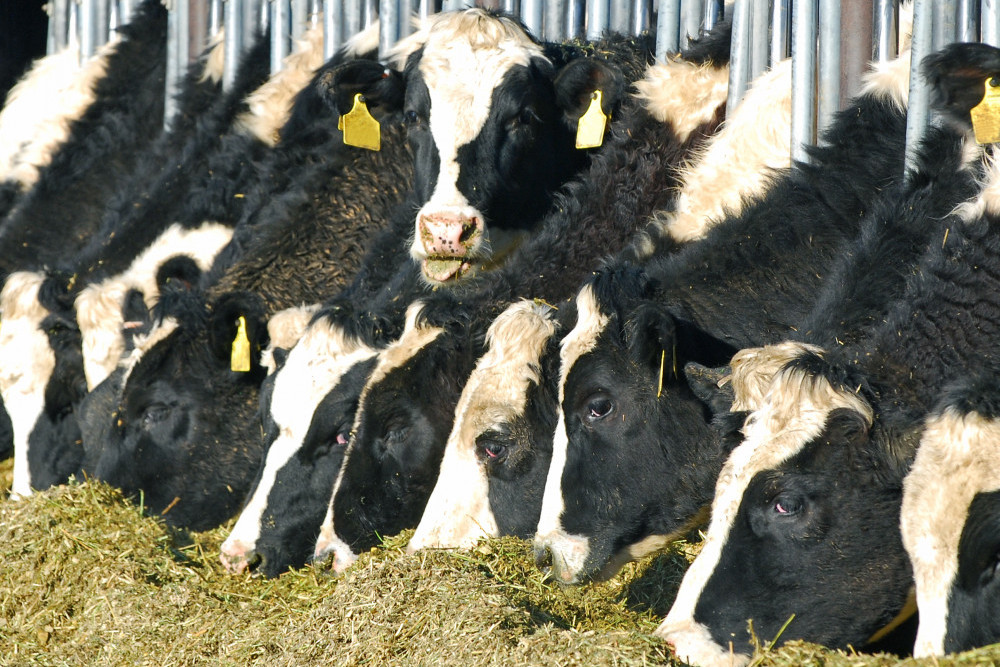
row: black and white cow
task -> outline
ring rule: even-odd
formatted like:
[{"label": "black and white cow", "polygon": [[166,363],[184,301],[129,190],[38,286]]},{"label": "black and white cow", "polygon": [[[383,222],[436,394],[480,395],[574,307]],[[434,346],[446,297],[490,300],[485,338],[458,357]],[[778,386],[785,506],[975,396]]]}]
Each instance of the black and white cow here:
[{"label": "black and white cow", "polygon": [[558,397],[560,409],[549,472],[535,541],[537,558],[563,584],[613,575],[622,563],[657,548],[686,527],[709,499],[723,455],[710,425],[711,412],[681,372],[689,361],[712,365],[752,342],[784,339],[808,313],[826,275],[858,233],[867,210],[885,188],[902,179],[907,63],[902,59],[873,74],[863,94],[836,119],[810,165],[796,165],[742,212],[712,227],[702,241],[646,264],[642,273],[623,265],[600,273],[577,296],[577,325],[562,341]]},{"label": "black and white cow", "polygon": [[[995,364],[1000,323],[996,301],[1000,246],[995,225],[995,162],[983,178],[976,152],[960,145],[947,149],[949,130],[930,131],[913,190],[899,202],[897,215],[942,217],[943,229],[907,281],[905,290],[880,323],[851,346],[830,345],[829,351],[803,343],[785,343],[772,369],[732,369],[741,386],[764,385],[749,391],[737,388],[736,395],[753,411],[743,427],[744,442],[734,449],[719,476],[708,535],[702,550],[685,577],[671,611],[657,632],[685,659],[698,664],[730,664],[749,660],[748,618],[759,636],[773,637],[783,625],[782,639],[804,639],[836,647],[865,645],[913,611],[906,602],[914,580],[899,531],[903,481],[937,397],[950,382]],[[997,69],[996,49],[979,45],[954,45],[924,62],[951,118],[968,124],[968,111]],[[955,208],[954,197],[979,182],[979,198]],[[761,360],[751,353],[746,360],[753,365]],[[940,215],[951,207],[956,213],[948,217]],[[919,174],[933,175],[923,184]]]},{"label": "black and white cow", "polygon": [[[530,216],[511,221],[510,196],[534,178],[535,170],[521,168],[543,150],[565,150],[566,121],[579,115],[585,107],[564,100],[588,100],[597,85],[604,89],[604,103],[614,103],[621,93],[622,82],[637,78],[649,59],[648,42],[613,38],[594,45],[571,48],[545,47],[559,58],[534,56],[537,46],[510,20],[475,10],[435,19],[425,33],[414,38],[421,49],[409,58],[406,76],[410,127],[419,173],[437,175],[438,153],[456,152],[456,164],[441,166],[443,176],[418,184],[417,199],[454,188],[455,175],[444,172],[459,167],[458,190],[468,193],[482,217],[493,229],[534,224],[545,213],[551,193],[534,202]],[[311,553],[343,449],[329,446],[349,431],[363,373],[351,367],[370,358],[402,329],[403,289],[414,296],[424,289],[386,287],[383,303],[394,315],[382,311],[375,319],[386,323],[376,341],[363,335],[368,314],[359,313],[361,326],[351,325],[347,313],[360,310],[339,298],[340,304],[317,317],[291,354],[275,381],[272,415],[264,417],[276,423],[275,437],[268,439],[268,454],[260,484],[221,552],[225,565],[239,572],[251,561],[267,574],[277,574],[290,565],[304,563]],[[455,55],[474,50],[476,58],[501,69],[483,80],[497,83],[497,88],[475,90],[475,100],[494,100],[479,137],[457,150],[435,119],[430,132],[423,117],[430,102],[442,111],[429,111],[433,118],[451,118],[455,113],[441,107],[456,100],[453,84],[440,76],[440,53],[451,49],[448,42],[459,42]],[[326,491],[313,497],[293,489],[286,476],[297,479],[306,474],[325,479]],[[352,99],[351,77],[363,68],[346,69],[338,81],[348,88],[344,100]],[[382,79],[384,68],[379,67],[364,75],[392,83],[395,74]],[[326,410],[340,411],[337,417],[316,414],[321,401]],[[553,67],[571,59],[553,82]],[[474,273],[461,268],[456,277],[468,280]],[[564,156],[574,170],[580,165],[579,158]],[[507,259],[501,252],[494,256],[494,267]],[[570,173],[565,166],[556,171],[565,179]],[[724,87],[724,77],[719,77],[715,87]],[[425,69],[420,54],[429,54]],[[696,121],[682,131],[692,133]],[[366,98],[381,98],[366,91]],[[442,142],[440,149],[428,142]]]},{"label": "black and white cow", "polygon": [[[437,483],[409,545],[410,549],[469,546],[481,537],[506,534],[530,537],[537,527],[558,407],[556,400],[559,358],[558,343],[576,320],[572,301],[565,303],[556,312],[539,305],[515,303],[500,316],[487,334],[486,351],[464,387],[446,447]],[[657,220],[637,236],[621,255],[635,260],[668,250],[674,244],[695,240],[704,234],[713,222],[736,210],[763,190],[775,171],[790,166],[788,137],[790,125],[790,62],[783,62],[755,82],[744,101],[697,153],[681,175],[682,186],[673,210],[658,213]],[[652,96],[672,89],[652,84],[660,66],[653,68],[637,86]]]},{"label": "black and white cow", "polygon": [[[461,390],[483,351],[483,340],[492,320],[516,298],[536,297],[560,304],[606,254],[618,252],[646,223],[650,214],[668,207],[675,195],[678,170],[690,148],[718,124],[724,89],[725,68],[677,61],[653,70],[647,83],[658,79],[674,93],[660,92],[658,99],[671,99],[671,107],[659,116],[647,107],[653,100],[648,94],[632,102],[614,125],[607,145],[593,157],[589,169],[559,192],[556,209],[542,220],[542,231],[514,253],[506,266],[484,277],[484,284],[474,290],[457,290],[443,297],[429,296],[413,312],[401,339],[382,352],[359,402],[358,416],[316,548],[317,557],[335,551],[333,567],[339,571],[353,562],[354,554],[377,544],[377,538],[417,524],[435,482]],[[676,113],[667,123],[659,118]]]}]

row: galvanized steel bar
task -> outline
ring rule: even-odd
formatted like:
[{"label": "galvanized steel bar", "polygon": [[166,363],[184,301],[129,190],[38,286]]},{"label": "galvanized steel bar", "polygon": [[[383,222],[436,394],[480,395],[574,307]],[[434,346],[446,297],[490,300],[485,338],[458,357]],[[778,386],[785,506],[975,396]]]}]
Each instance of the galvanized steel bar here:
[{"label": "galvanized steel bar", "polygon": [[711,31],[719,21],[723,18],[724,10],[724,4],[723,0],[707,0],[704,5],[702,20],[702,26],[705,31]]},{"label": "galvanized steel bar", "polygon": [[[569,4],[568,0],[545,0],[544,7],[544,25],[542,34],[545,40],[555,42],[566,40],[567,34],[565,16],[568,10]],[[622,0],[621,1],[626,2],[629,0]]]},{"label": "galvanized steel bar", "polygon": [[456,11],[465,8],[469,4],[464,0],[443,0],[442,5],[442,11]]},{"label": "galvanized steel bar", "polygon": [[222,30],[224,21],[223,0],[211,0],[209,8],[208,34],[213,37]]},{"label": "galvanized steel bar", "polygon": [[895,58],[898,54],[898,0],[875,0],[873,7],[873,20],[875,36],[872,54],[873,61],[886,62]]},{"label": "galvanized steel bar", "polygon": [[272,74],[278,72],[282,67],[284,59],[290,53],[291,13],[291,7],[288,0],[269,0],[271,30],[270,39],[270,70]]},{"label": "galvanized steel bar", "polygon": [[816,88],[816,99],[817,133],[829,124],[840,105],[841,15],[841,5],[839,0],[819,0],[818,31],[818,74]]},{"label": "galvanized steel bar", "polygon": [[397,40],[400,20],[399,9],[397,0],[380,0],[379,5],[379,58],[384,59]]},{"label": "galvanized steel bar", "polygon": [[657,40],[655,54],[657,62],[665,62],[667,54],[677,53],[679,49],[679,39],[681,0],[659,0],[658,5],[657,32]]},{"label": "galvanized steel bar", "polygon": [[225,0],[224,13],[225,38],[224,51],[225,59],[223,79],[223,87],[227,90],[231,89],[235,81],[237,64],[243,51],[244,29],[243,25],[244,15],[239,6],[239,0]]},{"label": "galvanized steel bar", "polygon": [[290,17],[291,39],[296,40],[300,39],[306,30],[309,11],[309,0],[291,0]]},{"label": "galvanized steel bar", "polygon": [[808,162],[806,147],[815,143],[816,127],[816,99],[814,86],[816,78],[816,57],[817,11],[815,0],[798,0],[793,6],[792,69],[791,155],[793,160]]},{"label": "galvanized steel bar", "polygon": [[[543,0],[521,0],[521,19],[532,35],[540,38],[543,34],[543,23],[544,19],[543,6]],[[607,2],[607,0],[602,1]]]},{"label": "galvanized steel bar", "polygon": [[346,39],[344,15],[341,11],[346,11],[346,4],[335,0],[324,0],[323,5],[324,49],[324,59],[328,60],[334,55]]},{"label": "galvanized steel bar", "polygon": [[731,48],[729,80],[727,103],[727,117],[731,114],[741,100],[749,85],[751,37],[751,0],[735,0],[733,6]]},{"label": "galvanized steel bar", "polygon": [[79,39],[81,54],[81,60],[89,58],[96,52],[97,46],[97,33],[95,25],[97,18],[97,0],[81,0],[79,7],[78,22]]},{"label": "galvanized steel bar", "polygon": [[631,12],[631,17],[630,30],[631,34],[637,35],[649,30],[652,19],[652,4],[651,0],[633,0]]},{"label": "galvanized steel bar", "polygon": [[982,0],[980,5],[981,37],[981,41],[996,47],[1000,47],[1000,0]]},{"label": "galvanized steel bar", "polygon": [[95,16],[94,23],[96,48],[99,48],[109,41],[110,29],[110,0],[98,0],[95,4]]},{"label": "galvanized steel bar", "polygon": [[419,0],[417,14],[421,22],[427,19],[432,14],[436,13],[437,9],[436,4],[433,0]]},{"label": "galvanized steel bar", "polygon": [[932,24],[934,17],[933,4],[934,0],[914,0],[913,13],[913,29],[911,45],[911,59],[908,109],[906,127],[906,143],[905,170],[908,174],[915,167],[916,151],[929,122],[928,104],[929,100],[929,90],[921,73],[920,64],[923,58],[931,52],[934,32]]},{"label": "galvanized steel bar", "polygon": [[184,0],[174,0],[169,8],[168,19],[167,53],[164,114],[163,120],[165,129],[169,129],[177,108],[176,98],[186,70],[189,38],[189,4]]},{"label": "galvanized steel bar", "polygon": [[63,50],[69,44],[69,0],[50,0],[47,6],[49,15],[47,38],[47,53],[52,54]]},{"label": "galvanized steel bar", "polygon": [[307,23],[310,28],[314,28],[321,25],[323,12],[323,5],[322,0],[308,0],[308,10]]},{"label": "galvanized steel bar", "polygon": [[[585,33],[586,5],[585,0],[568,0],[567,13],[565,17],[565,28],[566,34],[569,39],[582,37]],[[505,7],[508,2],[515,5],[515,0],[504,0]]]},{"label": "galvanized steel bar", "polygon": [[769,61],[772,66],[776,63],[789,57],[791,53],[791,19],[792,15],[791,0],[773,0],[771,15],[771,36]]},{"label": "galvanized steel bar", "polygon": [[502,11],[508,14],[513,15],[520,15],[520,0],[501,0],[501,7]]},{"label": "galvanized steel bar", "polygon": [[397,36],[397,41],[412,33],[414,28],[412,19],[414,14],[416,2],[420,0],[398,0],[397,4],[400,18]]},{"label": "galvanized steel bar", "polygon": [[704,12],[705,0],[684,0],[683,5],[680,45],[682,49],[688,47],[690,39],[696,39],[700,36],[702,20]]},{"label": "galvanized steel bar", "polygon": [[769,53],[768,44],[769,22],[769,11],[768,0],[752,0],[750,12],[750,51],[748,84],[758,77],[767,69]]},{"label": "galvanized steel bar", "polygon": [[957,33],[957,18],[958,0],[936,0],[933,4],[932,37],[930,53],[937,50],[954,41]]},{"label": "galvanized steel bar", "polygon": [[956,42],[974,42],[979,40],[979,4],[978,0],[958,0],[957,19]]},{"label": "galvanized steel bar", "polygon": [[[609,5],[609,26],[612,31],[623,34],[627,34],[630,28],[631,10],[631,0],[610,0]],[[553,0],[546,0],[550,4]]]},{"label": "galvanized steel bar", "polygon": [[[590,40],[598,40],[608,28],[610,19],[609,13],[610,11],[609,0],[586,0],[586,37]],[[526,0],[522,0],[522,15],[524,9]]]},{"label": "galvanized steel bar", "polygon": [[135,10],[139,0],[119,0],[118,5],[118,12],[119,24],[122,25],[128,24],[132,19]]}]

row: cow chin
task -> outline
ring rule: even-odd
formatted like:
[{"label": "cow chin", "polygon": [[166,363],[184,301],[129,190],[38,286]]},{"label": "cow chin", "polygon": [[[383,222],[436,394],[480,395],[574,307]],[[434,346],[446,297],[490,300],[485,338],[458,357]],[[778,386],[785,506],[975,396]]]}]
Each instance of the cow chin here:
[{"label": "cow chin", "polygon": [[664,622],[654,633],[672,647],[676,656],[685,662],[700,667],[741,667],[749,663],[750,656],[734,652],[731,647],[727,649],[715,643],[707,627],[690,619],[670,623]]}]

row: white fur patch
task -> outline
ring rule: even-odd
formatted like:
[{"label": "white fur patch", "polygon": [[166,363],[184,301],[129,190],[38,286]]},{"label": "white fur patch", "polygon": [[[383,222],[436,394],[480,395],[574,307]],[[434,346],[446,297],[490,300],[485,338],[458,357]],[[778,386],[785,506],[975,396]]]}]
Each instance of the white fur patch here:
[{"label": "white fur patch", "polygon": [[148,351],[171,335],[179,326],[178,321],[170,316],[157,324],[145,335],[137,335],[134,340],[134,347],[127,355],[123,356],[119,365],[124,371],[121,383],[122,387],[126,386],[131,373]]},{"label": "white fur patch", "polygon": [[1000,215],[1000,160],[992,146],[984,158],[985,164],[985,172],[980,180],[977,197],[971,201],[963,203],[957,206],[954,213],[964,221],[969,222],[980,219],[986,215],[993,216]]},{"label": "white fur patch", "polygon": [[30,71],[10,93],[0,116],[0,178],[19,181],[26,189],[37,181],[40,168],[47,166],[58,149],[68,139],[71,123],[82,116],[95,99],[95,83],[105,76],[108,58],[117,48],[118,41],[117,37],[103,46],[92,58],[79,65],[79,46],[75,42],[62,51],[37,61]]},{"label": "white fur patch", "polygon": [[25,497],[33,493],[28,464],[28,438],[44,408],[44,392],[55,366],[55,357],[45,333],[41,328],[42,320],[50,313],[38,301],[38,292],[45,278],[44,274],[28,272],[11,273],[0,294],[0,309],[2,313],[0,324],[0,393],[12,423],[14,438],[14,473],[12,497]]},{"label": "white fur patch", "polygon": [[276,363],[273,357],[274,350],[279,347],[289,351],[295,346],[306,330],[313,316],[318,310],[321,304],[313,304],[294,307],[279,311],[271,316],[268,320],[267,326],[269,341],[267,348],[261,352],[261,366],[267,369],[268,376],[276,371]]},{"label": "white fur patch", "polygon": [[959,543],[971,502],[978,493],[1000,490],[1000,470],[997,465],[1000,455],[1000,423],[973,413],[964,415],[951,409],[930,418],[927,422],[913,466],[905,481],[900,525],[904,544],[913,568],[920,619],[914,650],[915,658],[943,655],[947,626],[949,594],[958,572]]},{"label": "white fur patch", "polygon": [[820,347],[800,342],[786,341],[781,343],[754,348],[746,348],[736,353],[730,362],[731,374],[730,380],[734,391],[734,401],[731,411],[752,411],[760,408],[775,376],[785,365],[796,358],[808,353],[822,355],[824,351]]},{"label": "white fur patch", "polygon": [[690,161],[690,166],[684,173],[675,211],[662,217],[660,223],[674,239],[683,242],[702,238],[710,228],[730,215],[740,214],[746,203],[764,194],[776,171],[790,167],[791,62],[788,58],[754,81],[742,102],[724,122],[720,129]]},{"label": "white fur patch", "polygon": [[323,30],[321,24],[309,28],[297,42],[294,51],[284,59],[282,68],[245,99],[250,110],[237,118],[236,123],[239,128],[268,145],[274,146],[279,138],[280,130],[288,120],[295,96],[307,85],[317,69],[323,64]]},{"label": "white fur patch", "polygon": [[539,360],[547,342],[557,329],[549,307],[529,301],[520,301],[508,307],[490,326],[486,339],[487,348],[466,383],[456,408],[454,424],[447,442],[437,483],[428,500],[423,516],[408,546],[410,552],[424,548],[446,548],[469,547],[482,537],[498,536],[498,528],[489,501],[488,480],[483,466],[476,454],[476,438],[490,429],[523,415],[530,386],[540,382]]},{"label": "white fur patch", "polygon": [[552,459],[547,477],[539,522],[535,538],[535,545],[549,549],[552,555],[553,565],[559,577],[567,581],[575,581],[589,549],[580,543],[586,543],[587,538],[566,533],[561,526],[561,517],[564,507],[561,482],[567,458],[568,442],[563,405],[566,380],[577,360],[596,346],[599,337],[607,325],[609,317],[601,313],[591,286],[587,284],[577,295],[578,314],[576,326],[562,341],[560,350],[559,409],[553,443]]},{"label": "white fur patch", "polygon": [[703,645],[695,642],[712,642],[709,636],[691,632],[695,626],[694,613],[698,599],[719,561],[747,487],[757,473],[773,469],[801,451],[804,446],[823,432],[829,414],[835,409],[843,408],[855,411],[871,424],[873,417],[871,407],[857,395],[834,387],[824,378],[807,374],[797,369],[784,368],[776,374],[761,407],[748,418],[744,427],[745,440],[732,453],[724,465],[718,478],[712,508],[712,518],[702,550],[686,573],[672,607],[656,634],[675,645],[683,644],[685,655],[720,655],[726,651],[712,643]]},{"label": "white fur patch", "polygon": [[641,100],[650,115],[661,122],[672,124],[681,142],[685,142],[694,130],[713,119],[719,107],[726,102],[729,75],[728,66],[722,67],[695,64],[685,61],[672,59],[662,63],[653,65],[648,68],[643,79],[635,83],[636,97]]},{"label": "white fur patch", "polygon": [[[279,471],[302,448],[316,409],[322,400],[354,365],[374,356],[377,351],[344,334],[340,329],[321,319],[309,326],[298,343],[291,351],[286,363],[276,376],[270,407],[271,415],[279,430],[279,435],[268,450],[261,479],[223,546],[223,563],[232,571],[243,571],[246,555],[254,548],[260,535],[263,515],[267,507],[267,500]],[[242,554],[238,554],[238,547],[244,548]]]},{"label": "white fur patch", "polygon": [[224,74],[225,54],[225,32],[223,27],[214,36],[210,38],[207,48],[207,54],[204,59],[204,65],[200,81],[210,81],[215,84],[221,83]]},{"label": "white fur patch", "polygon": [[218,253],[232,238],[232,229],[218,223],[207,222],[195,229],[186,229],[177,224],[171,225],[135,259],[126,271],[99,283],[89,285],[82,289],[75,302],[78,324],[81,331],[84,367],[88,389],[93,389],[113,371],[125,349],[122,328],[124,322],[122,308],[126,294],[131,289],[142,291],[147,307],[152,307],[159,296],[155,279],[158,268],[166,260],[177,255],[189,255],[203,271],[207,271]]},{"label": "white fur patch", "polygon": [[[417,218],[443,213],[455,213],[482,220],[482,214],[470,206],[458,188],[459,167],[457,159],[458,148],[471,142],[479,135],[489,116],[493,93],[514,66],[527,66],[532,58],[545,58],[541,49],[513,20],[492,16],[480,9],[470,9],[461,12],[440,14],[429,19],[426,26],[410,41],[422,44],[423,50],[418,68],[427,87],[431,101],[429,125],[439,156],[440,164],[434,192],[419,212]],[[410,255],[416,260],[423,260],[427,256],[417,228]],[[466,251],[473,255],[483,242],[481,237]]]},{"label": "white fur patch", "polygon": [[676,656],[687,664],[703,667],[742,667],[750,662],[750,656],[734,652],[715,643],[708,628],[696,622],[692,618],[670,623],[665,622],[653,633],[669,642],[673,648]]}]

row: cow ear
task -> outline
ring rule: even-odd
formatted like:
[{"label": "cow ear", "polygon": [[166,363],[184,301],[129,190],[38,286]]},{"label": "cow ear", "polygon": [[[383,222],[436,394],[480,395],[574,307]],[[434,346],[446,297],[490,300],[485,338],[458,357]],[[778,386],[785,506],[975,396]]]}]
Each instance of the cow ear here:
[{"label": "cow ear", "polygon": [[708,408],[712,415],[727,413],[731,410],[734,399],[733,389],[729,381],[731,372],[728,367],[711,368],[695,362],[688,362],[684,367],[684,374],[688,384],[695,396]]},{"label": "cow ear", "polygon": [[609,116],[624,97],[625,83],[623,75],[617,68],[593,58],[581,58],[570,62],[560,70],[555,79],[554,84],[557,104],[563,111],[568,121],[575,126],[581,116],[588,111],[595,92],[601,91],[601,107],[605,116]]},{"label": "cow ear", "polygon": [[931,88],[934,107],[949,120],[965,130],[971,126],[970,110],[982,101],[988,85],[1000,91],[1000,49],[982,43],[955,43],[925,58],[922,63],[924,74]]},{"label": "cow ear", "polygon": [[199,283],[202,273],[194,259],[187,255],[177,255],[161,263],[157,270],[156,279],[158,290],[162,293],[169,288],[178,289],[189,291]]},{"label": "cow ear", "polygon": [[319,77],[318,88],[324,101],[339,115],[345,115],[352,109],[356,95],[361,93],[369,110],[381,109],[385,113],[400,111],[404,103],[405,91],[405,83],[401,73],[387,66],[371,60],[355,60],[334,68]]},{"label": "cow ear", "polygon": [[660,367],[662,381],[666,382],[668,378],[677,378],[679,371],[678,367],[675,323],[671,315],[654,303],[648,302],[639,306],[634,312],[628,323],[628,346],[634,360],[641,365]]},{"label": "cow ear", "polygon": [[267,320],[263,300],[257,295],[247,292],[237,292],[224,295],[213,305],[209,329],[209,338],[212,351],[217,360],[235,373],[244,373],[256,377],[263,377],[264,370],[260,363],[261,351],[268,346],[269,340],[266,324]]}]

